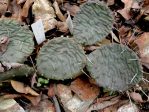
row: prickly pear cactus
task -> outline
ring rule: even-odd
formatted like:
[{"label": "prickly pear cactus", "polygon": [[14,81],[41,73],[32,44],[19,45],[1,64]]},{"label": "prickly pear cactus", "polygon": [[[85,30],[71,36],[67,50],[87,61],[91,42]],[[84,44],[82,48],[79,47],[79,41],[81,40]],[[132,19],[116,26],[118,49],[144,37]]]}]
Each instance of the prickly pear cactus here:
[{"label": "prickly pear cactus", "polygon": [[80,43],[84,45],[90,45],[94,44],[99,41],[100,41],[106,37],[110,32],[111,31],[114,19],[113,18],[112,13],[108,7],[103,3],[99,2],[95,3],[94,2],[92,3],[88,2],[90,3],[85,3],[81,8],[79,12],[76,15],[73,20],[73,34],[75,39]]},{"label": "prickly pear cactus", "polygon": [[107,87],[114,90],[119,90],[123,91],[127,89],[133,85],[138,83],[142,78],[142,68],[139,62],[139,60],[136,54],[132,50],[127,47],[123,45],[117,44],[112,44],[108,45],[105,45],[94,51],[88,56],[89,60],[87,64],[87,68],[91,75],[96,81],[100,86]]},{"label": "prickly pear cactus", "polygon": [[39,72],[43,74],[43,76],[44,76],[49,79],[62,80],[67,79],[74,78],[80,74],[82,69],[83,69],[86,63],[86,57],[82,48],[71,38],[60,37],[51,40],[42,47],[37,58],[37,70],[38,68]]},{"label": "prickly pear cactus", "polygon": [[34,69],[33,68],[26,65],[24,65],[22,66],[8,70],[8,71],[1,73],[0,74],[0,81],[2,81],[14,78],[15,77],[20,77],[24,76],[33,75],[34,71]]},{"label": "prickly pear cactus", "polygon": [[[20,24],[13,20],[7,19],[1,19],[0,22],[0,41],[1,39],[0,48],[0,61],[11,62],[20,62],[20,63],[24,62],[27,56],[29,56],[32,52],[34,47],[33,36],[32,32],[26,27],[21,26]],[[6,40],[2,38],[7,37],[9,41],[10,42],[6,43],[8,45],[5,45],[4,41],[2,44],[2,39],[3,41]],[[3,51],[3,48],[7,49]]]}]

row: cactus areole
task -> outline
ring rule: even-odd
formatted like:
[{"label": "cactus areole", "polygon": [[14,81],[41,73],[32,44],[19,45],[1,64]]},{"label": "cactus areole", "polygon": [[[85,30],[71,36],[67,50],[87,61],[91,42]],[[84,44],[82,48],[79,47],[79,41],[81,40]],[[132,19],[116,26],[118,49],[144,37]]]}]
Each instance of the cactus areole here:
[{"label": "cactus areole", "polygon": [[33,35],[31,31],[26,27],[25,26],[21,26],[17,21],[9,19],[0,19],[0,41],[1,39],[0,46],[0,61],[10,62],[16,62],[23,63],[26,59],[32,52],[34,48]]},{"label": "cactus areole", "polygon": [[89,2],[90,3],[86,3],[81,6],[80,10],[76,15],[73,20],[73,34],[75,39],[81,44],[86,45],[90,45],[95,44],[105,38],[110,32],[112,28],[114,20],[112,14],[112,13],[108,7],[107,8],[106,4],[99,2],[95,3]]},{"label": "cactus areole", "polygon": [[83,69],[86,63],[86,57],[83,50],[81,46],[75,42],[73,38],[58,37],[58,38],[53,39],[49,41],[42,47],[37,58],[37,68],[42,75],[49,79],[62,80],[66,79],[70,79],[74,78],[80,74],[82,69]]},{"label": "cactus areole", "polygon": [[124,91],[126,90],[133,85],[137,84],[142,78],[142,67],[137,56],[135,52],[134,52],[126,46],[118,44],[111,44],[109,45],[105,45],[94,51],[90,54],[89,55],[88,57],[90,61],[87,62],[87,68],[91,75],[96,81],[100,86],[107,87],[114,90]]}]

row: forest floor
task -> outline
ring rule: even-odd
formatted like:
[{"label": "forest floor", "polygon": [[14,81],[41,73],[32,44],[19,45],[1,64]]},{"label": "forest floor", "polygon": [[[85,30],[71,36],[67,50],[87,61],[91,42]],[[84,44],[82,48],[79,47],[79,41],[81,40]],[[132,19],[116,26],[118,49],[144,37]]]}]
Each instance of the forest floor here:
[{"label": "forest floor", "polygon": [[[149,41],[149,0],[0,0],[0,80],[0,112],[149,112]],[[119,45],[123,45],[126,50],[136,56],[137,63],[131,63],[129,69],[127,61],[123,58],[127,58],[124,53],[122,58],[117,56],[122,53],[115,54],[116,52],[103,55],[94,61],[90,60],[92,56],[97,51],[97,57],[103,47],[114,43],[120,47]],[[101,12],[97,9],[89,5],[89,10],[83,8],[83,4],[91,3],[104,4]],[[91,65],[97,62],[98,66],[95,67],[96,73],[90,69],[88,64],[84,64],[84,56],[89,58],[85,58],[85,60],[90,61]],[[101,59],[109,60],[113,58],[112,63],[99,64]],[[83,43],[82,45],[70,40],[74,37]],[[128,84],[127,79],[132,82],[137,79],[137,83]],[[101,17],[100,13],[108,13],[106,17]],[[93,42],[92,39],[96,39],[100,40],[102,37],[102,41],[97,42]],[[81,35],[86,39],[84,43],[82,42]],[[74,64],[79,61],[82,67]],[[102,36],[99,34],[107,31],[107,33]],[[19,38],[22,43],[23,44],[17,43]],[[68,50],[64,55],[60,55],[66,50]],[[106,48],[101,52],[108,52]],[[23,52],[29,53],[29,55],[23,54]],[[114,60],[119,59],[120,63]],[[140,73],[135,73],[136,69]],[[18,49],[22,46],[20,52]],[[111,71],[116,68],[115,72]],[[75,73],[81,72],[79,75]],[[99,74],[99,78],[95,76]],[[114,21],[107,24],[107,22]],[[82,52],[85,54],[78,54]],[[126,86],[127,89],[123,90]],[[94,33],[92,36],[92,30]],[[8,58],[8,62],[5,58]],[[83,16],[84,12],[86,15]],[[80,67],[78,72],[78,67]]]}]

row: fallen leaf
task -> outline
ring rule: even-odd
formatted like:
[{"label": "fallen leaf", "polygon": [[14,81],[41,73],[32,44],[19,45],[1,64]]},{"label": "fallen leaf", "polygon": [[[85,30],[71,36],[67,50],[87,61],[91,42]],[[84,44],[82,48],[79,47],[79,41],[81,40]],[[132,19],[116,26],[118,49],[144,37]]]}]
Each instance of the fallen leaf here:
[{"label": "fallen leaf", "polygon": [[57,21],[57,24],[56,25],[58,30],[62,32],[67,32],[68,30],[68,26],[66,22],[63,22]]},{"label": "fallen leaf", "polygon": [[18,5],[23,3],[27,1],[25,0],[17,0],[17,3]]},{"label": "fallen leaf", "polygon": [[80,7],[76,5],[72,5],[69,3],[64,3],[63,8],[67,11],[69,11],[71,16],[75,16],[78,11],[80,11]]},{"label": "fallen leaf", "polygon": [[107,4],[108,6],[113,5],[114,5],[115,1],[116,0],[107,0]]},{"label": "fallen leaf", "polygon": [[65,22],[66,20],[65,16],[64,16],[60,10],[59,6],[56,0],[55,0],[53,4],[53,6],[55,10],[55,12],[57,16],[61,21]]},{"label": "fallen leaf", "polygon": [[4,16],[5,11],[6,13],[8,2],[8,0],[0,0],[0,18],[3,14]]},{"label": "fallen leaf", "polygon": [[117,112],[118,108],[125,104],[126,104],[130,101],[128,100],[121,100],[121,101],[113,105],[107,107],[102,110],[98,111],[101,112]]},{"label": "fallen leaf", "polygon": [[143,3],[143,7],[145,7],[149,6],[149,0],[144,0]]},{"label": "fallen leaf", "polygon": [[73,112],[85,112],[89,106],[93,101],[93,100],[88,101],[84,101],[80,99],[77,95],[73,95],[71,89],[70,90],[69,86],[64,85],[60,84],[58,84],[56,88],[56,91],[58,92],[56,92],[59,99],[63,106],[65,111],[68,112],[66,111]]},{"label": "fallen leaf", "polygon": [[149,38],[148,40],[149,34],[148,32],[146,32],[144,33],[135,40],[135,42],[138,46],[140,50],[142,50],[146,47],[147,47],[149,43]]},{"label": "fallen leaf", "polygon": [[143,101],[143,100],[140,94],[135,92],[132,92],[129,94],[132,99],[136,102],[142,103]]},{"label": "fallen leaf", "polygon": [[73,96],[71,90],[68,86],[60,84],[59,83],[56,87],[56,93],[60,98],[61,100],[64,104],[70,100]]},{"label": "fallen leaf", "polygon": [[[136,8],[136,4],[139,4],[135,2],[135,5],[133,0],[122,0],[123,4],[124,2],[125,7],[123,9],[116,11],[119,13],[127,20],[129,20],[131,18],[130,11],[131,7],[132,9],[132,5],[135,9]],[[140,7],[139,6],[139,8],[140,8]]]},{"label": "fallen leaf", "polygon": [[30,107],[30,108],[29,112],[56,112],[55,109],[55,108],[52,102],[47,99],[45,99],[41,101],[38,103],[38,105]]},{"label": "fallen leaf", "polygon": [[36,96],[24,95],[23,96],[29,100],[31,101],[29,102],[31,102],[33,106],[37,106],[41,100],[41,95],[43,94],[38,95],[40,96]]},{"label": "fallen leaf", "polygon": [[139,112],[139,110],[135,104],[131,103],[124,105],[120,107],[117,111],[118,112]]},{"label": "fallen leaf", "polygon": [[7,95],[3,95],[2,98],[7,99],[12,99],[17,98],[22,96],[18,94],[5,94]]},{"label": "fallen leaf", "polygon": [[26,18],[28,15],[29,9],[33,3],[35,1],[33,0],[26,0],[26,1],[22,9],[21,16]]},{"label": "fallen leaf", "polygon": [[139,52],[141,59],[141,61],[147,68],[149,64],[149,37],[148,39],[149,33],[147,32],[144,33],[134,41],[138,46],[139,48]]},{"label": "fallen leaf", "polygon": [[40,19],[42,19],[44,26],[44,28],[45,32],[52,29],[56,27],[57,20],[54,18],[56,17],[55,12],[52,6],[52,3],[50,1],[46,0],[36,0],[33,5],[32,7],[32,11],[35,16],[35,22],[39,20]]},{"label": "fallen leaf", "polygon": [[13,15],[9,18],[14,19],[20,22],[24,22],[22,20],[21,12],[22,10],[20,5],[18,5],[16,0],[12,0],[12,1],[9,0],[8,7],[7,6],[9,12],[10,11],[12,14]]},{"label": "fallen leaf", "polygon": [[55,91],[54,87],[55,89],[54,84],[50,84],[50,86],[48,90],[48,96],[51,97],[55,96]]},{"label": "fallen leaf", "polygon": [[39,96],[39,94],[31,88],[29,86],[25,86],[22,82],[18,82],[18,81],[11,80],[11,84],[14,89],[15,90],[20,93],[29,94],[30,94],[34,96]]},{"label": "fallen leaf", "polygon": [[85,112],[90,112],[94,110],[100,110],[115,104],[119,102],[120,101],[120,97],[118,96],[119,97],[115,97],[109,100],[101,102],[98,102],[90,106],[90,108],[87,108],[89,109]]},{"label": "fallen leaf", "polygon": [[4,99],[0,101],[0,112],[25,112],[25,110],[13,99]]},{"label": "fallen leaf", "polygon": [[87,80],[89,79],[82,79],[84,78],[80,79],[82,78],[78,78],[72,82],[70,86],[71,90],[76,94],[83,100],[89,100],[93,99],[93,100],[97,97],[99,93],[99,89],[98,86],[92,84]]}]

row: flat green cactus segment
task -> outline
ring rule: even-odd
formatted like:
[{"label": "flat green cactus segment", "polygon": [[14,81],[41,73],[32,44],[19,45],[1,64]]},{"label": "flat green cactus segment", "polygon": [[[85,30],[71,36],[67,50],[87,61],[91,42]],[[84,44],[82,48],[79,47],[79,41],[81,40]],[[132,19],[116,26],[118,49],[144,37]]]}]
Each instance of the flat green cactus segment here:
[{"label": "flat green cactus segment", "polygon": [[82,48],[79,44],[75,42],[73,38],[70,38],[60,37],[51,40],[42,47],[37,58],[37,68],[41,74],[43,74],[46,78],[51,79],[59,80],[70,79],[74,78],[80,74],[82,69],[83,69],[86,63],[86,57],[84,52]]},{"label": "flat green cactus segment", "polygon": [[33,75],[34,71],[34,69],[33,68],[26,65],[23,65],[23,66],[16,68],[11,69],[8,71],[1,73],[0,74],[0,81],[8,80],[13,78],[16,77],[20,77],[24,76]]},{"label": "flat green cactus segment", "polygon": [[91,75],[96,81],[99,86],[107,87],[111,89],[116,90],[122,91],[126,90],[133,85],[137,84],[142,78],[142,67],[137,56],[135,52],[130,49],[126,46],[118,44],[108,44],[110,45],[105,45],[94,51],[90,54],[89,55],[88,57],[90,61],[88,62],[87,63],[87,68]]},{"label": "flat green cactus segment", "polygon": [[112,28],[114,19],[113,18],[112,13],[108,7],[103,3],[99,2],[95,3],[86,3],[83,5],[82,5],[80,10],[76,15],[73,20],[73,34],[75,39],[80,43],[84,45],[90,45],[95,44],[95,43],[100,41],[106,37],[110,32]]},{"label": "flat green cactus segment", "polygon": [[34,48],[33,35],[31,31],[25,26],[21,26],[17,21],[8,19],[1,19],[0,22],[0,38],[4,37],[2,36],[7,36],[10,40],[9,44],[8,44],[6,52],[5,52],[2,54],[0,54],[0,61],[11,62],[19,62],[21,63],[25,61],[27,56],[29,56],[32,52]]}]

